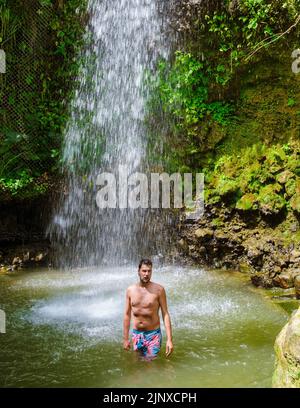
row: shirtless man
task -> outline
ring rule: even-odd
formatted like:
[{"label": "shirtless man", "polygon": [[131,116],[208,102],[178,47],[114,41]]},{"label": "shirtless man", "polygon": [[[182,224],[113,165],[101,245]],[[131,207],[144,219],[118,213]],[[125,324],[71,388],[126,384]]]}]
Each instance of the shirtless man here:
[{"label": "shirtless man", "polygon": [[126,289],[126,301],[123,328],[124,335],[123,340],[123,346],[125,350],[130,350],[129,331],[130,327],[131,313],[133,314],[133,322],[132,339],[134,351],[139,351],[143,357],[150,360],[156,357],[160,350],[162,341],[162,336],[160,327],[159,308],[162,310],[162,315],[166,331],[167,338],[166,347],[166,354],[167,358],[173,351],[172,334],[171,322],[167,307],[167,303],[165,289],[160,285],[151,281],[152,269],[152,262],[148,259],[142,259],[139,264],[138,274],[140,279],[139,283],[132,285]]}]

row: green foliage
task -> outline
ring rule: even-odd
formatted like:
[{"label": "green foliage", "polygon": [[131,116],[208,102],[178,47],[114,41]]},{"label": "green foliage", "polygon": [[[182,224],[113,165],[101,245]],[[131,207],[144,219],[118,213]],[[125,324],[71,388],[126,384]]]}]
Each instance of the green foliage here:
[{"label": "green foliage", "polygon": [[[192,23],[197,36],[191,35],[181,50],[176,52],[170,64],[162,60],[158,67],[158,75],[156,79],[154,97],[156,104],[155,109],[150,103],[150,111],[164,122],[163,131],[159,131],[156,124],[153,128],[153,142],[151,146],[161,145],[160,140],[165,139],[165,145],[160,162],[166,163],[166,167],[175,171],[184,166],[196,171],[199,166],[203,167],[205,161],[213,160],[214,156],[219,156],[219,149],[222,145],[221,141],[230,136],[232,147],[227,140],[226,145],[230,153],[236,144],[235,130],[240,126],[236,117],[241,74],[249,71],[247,64],[258,60],[273,43],[285,37],[282,33],[287,32],[297,19],[300,12],[300,4],[298,0],[281,1],[255,0],[241,0],[237,2],[226,1],[207,8],[207,15]],[[244,145],[252,144],[257,142],[255,123],[253,123],[253,129],[244,130],[251,139],[242,141]],[[292,93],[287,102],[289,108],[296,106],[296,99]],[[271,176],[267,171],[259,177],[268,180]],[[253,174],[253,190],[257,182]],[[279,163],[273,163],[271,167],[277,168]],[[266,106],[266,111],[270,113],[270,106]],[[166,121],[174,125],[165,126]]]},{"label": "green foliage", "polygon": [[[63,130],[68,118],[67,103],[72,96],[74,82],[78,73],[81,62],[80,58],[75,58],[83,44],[87,0],[70,0],[63,2],[44,0],[32,0],[26,9],[20,0],[1,1],[0,8],[0,17],[1,21],[0,42],[7,54],[7,65],[15,68],[7,70],[7,74],[0,76],[0,90],[1,106],[0,154],[3,159],[0,165],[1,190],[9,192],[12,196],[21,197],[43,194],[50,184],[44,181],[44,175],[49,174],[55,177],[58,171]],[[33,39],[29,43],[26,35]]]},{"label": "green foliage", "polygon": [[210,40],[210,44],[215,50],[217,54],[216,58],[220,67],[220,75],[215,76],[217,82],[223,85],[230,81],[236,69],[252,56],[262,49],[270,47],[273,43],[282,38],[281,34],[286,30],[294,23],[300,11],[300,5],[298,1],[288,1],[283,4],[279,1],[255,0],[240,0],[234,12],[227,7],[223,7],[222,11],[219,10],[210,15],[206,15],[206,19]]},{"label": "green foliage", "polygon": [[224,102],[215,101],[209,102],[209,71],[207,66],[188,53],[176,51],[175,61],[171,68],[166,62],[161,61],[159,65],[159,74],[157,87],[159,95],[161,99],[163,109],[177,119],[178,127],[182,130],[186,132],[189,137],[197,135],[199,125],[207,116],[211,116],[214,120],[223,125],[228,125],[232,111],[232,106]]}]

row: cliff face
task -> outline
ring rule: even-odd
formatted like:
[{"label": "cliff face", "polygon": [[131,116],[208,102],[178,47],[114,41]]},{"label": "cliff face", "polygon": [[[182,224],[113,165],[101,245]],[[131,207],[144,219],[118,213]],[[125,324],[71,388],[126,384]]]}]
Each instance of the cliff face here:
[{"label": "cliff face", "polygon": [[[193,224],[183,221],[179,227],[178,243],[181,252],[203,265],[248,270],[254,285],[267,287],[278,286],[284,289],[299,285],[300,265],[300,102],[300,75],[292,71],[292,52],[300,46],[300,34],[296,6],[296,2],[261,2],[252,7],[249,0],[213,2],[185,0],[176,2],[174,27],[180,32],[181,39],[180,48],[188,57],[182,57],[174,64],[172,74],[163,84],[168,91],[166,101],[170,104],[177,96],[178,89],[187,89],[179,95],[187,101],[180,111],[177,106],[171,112],[179,124],[175,165],[179,162],[184,170],[203,172],[205,176],[205,212],[203,217]],[[270,33],[274,42],[268,45]],[[195,87],[203,93],[195,92]]]},{"label": "cliff face", "polygon": [[292,316],[289,322],[284,327],[278,336],[275,343],[276,363],[275,371],[273,377],[273,387],[278,388],[300,388],[300,308]]},{"label": "cliff face", "polygon": [[[247,270],[251,273],[251,279],[254,285],[267,287],[278,286],[284,289],[293,287],[299,281],[300,269],[300,208],[296,205],[300,192],[298,188],[300,159],[299,130],[300,76],[294,74],[291,69],[290,51],[274,51],[273,55],[249,65],[248,70],[242,73],[240,79],[240,95],[236,108],[237,120],[225,131],[226,137],[211,154],[215,154],[213,170],[200,169],[205,172],[205,215],[194,224],[182,221],[179,230],[178,242],[182,252],[191,257],[201,264],[217,267]],[[259,150],[263,145],[265,150]]]}]

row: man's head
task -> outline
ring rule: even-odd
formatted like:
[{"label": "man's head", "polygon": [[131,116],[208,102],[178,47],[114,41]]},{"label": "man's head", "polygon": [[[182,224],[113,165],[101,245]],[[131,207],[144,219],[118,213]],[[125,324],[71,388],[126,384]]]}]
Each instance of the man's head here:
[{"label": "man's head", "polygon": [[140,278],[140,282],[143,284],[150,282],[152,273],[152,261],[149,259],[142,259],[139,264],[139,266],[138,273]]}]

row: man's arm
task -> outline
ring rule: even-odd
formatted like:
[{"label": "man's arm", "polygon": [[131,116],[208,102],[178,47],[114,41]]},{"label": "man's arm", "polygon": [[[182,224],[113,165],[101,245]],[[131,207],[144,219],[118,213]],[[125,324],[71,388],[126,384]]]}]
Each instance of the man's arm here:
[{"label": "man's arm", "polygon": [[172,352],[173,350],[172,333],[171,321],[167,305],[166,293],[164,287],[160,292],[159,299],[160,307],[161,305],[162,315],[166,331],[167,338],[166,349],[166,356],[169,356]]},{"label": "man's arm", "polygon": [[131,315],[131,307],[130,300],[129,287],[126,291],[126,295],[125,308],[123,324],[123,348],[127,350],[131,349],[130,348],[129,334]]}]

